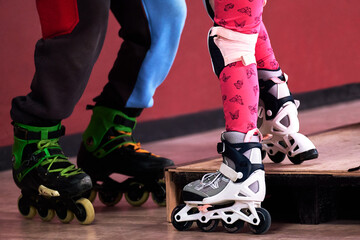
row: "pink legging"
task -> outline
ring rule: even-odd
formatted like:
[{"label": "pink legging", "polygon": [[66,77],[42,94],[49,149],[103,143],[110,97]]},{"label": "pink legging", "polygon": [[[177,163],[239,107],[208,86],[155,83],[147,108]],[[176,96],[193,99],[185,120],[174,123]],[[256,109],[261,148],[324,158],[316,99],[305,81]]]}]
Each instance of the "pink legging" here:
[{"label": "pink legging", "polygon": [[252,129],[256,128],[259,91],[257,69],[264,69],[275,70],[280,67],[275,58],[266,29],[262,21],[263,0],[214,0],[214,22],[222,27],[246,34],[250,34],[259,33],[255,49],[255,55],[257,63],[244,66],[241,61],[228,64],[222,71],[219,76],[224,112],[226,127],[226,131],[237,131],[245,133]]}]

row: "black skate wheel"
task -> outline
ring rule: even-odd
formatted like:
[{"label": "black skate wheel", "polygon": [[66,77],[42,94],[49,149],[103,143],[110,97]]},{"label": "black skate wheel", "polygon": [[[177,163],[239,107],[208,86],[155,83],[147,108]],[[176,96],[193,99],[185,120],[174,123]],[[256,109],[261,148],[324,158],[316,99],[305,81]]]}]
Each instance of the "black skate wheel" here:
[{"label": "black skate wheel", "polygon": [[51,221],[54,217],[55,215],[55,211],[53,209],[49,209],[45,207],[41,207],[37,209],[38,213],[40,217],[43,221],[47,222]]},{"label": "black skate wheel", "polygon": [[18,209],[21,214],[26,218],[28,219],[32,219],[36,214],[36,209],[33,205],[32,207],[29,202],[22,196],[24,195],[20,195],[18,199]]},{"label": "black skate wheel", "polygon": [[81,198],[76,201],[77,211],[75,214],[76,217],[81,224],[86,225],[91,224],[94,220],[95,216],[95,212],[92,204],[88,199],[84,198]]},{"label": "black skate wheel", "polygon": [[145,186],[143,184],[136,182],[131,182],[129,185],[128,192],[125,193],[125,198],[130,205],[135,206],[140,206],[146,202],[149,197],[149,192],[145,190]]},{"label": "black skate wheel", "polygon": [[242,229],[244,225],[244,221],[240,220],[238,220],[231,224],[226,223],[223,219],[222,221],[222,224],[226,231],[230,233],[234,233],[238,232]]},{"label": "black skate wheel", "polygon": [[277,152],[276,154],[272,155],[268,154],[269,158],[275,163],[281,163],[285,158],[286,154],[285,154],[281,152]]},{"label": "black skate wheel", "polygon": [[254,225],[250,224],[248,226],[251,231],[256,234],[261,234],[266,233],[269,229],[271,225],[271,217],[269,213],[266,209],[262,208],[256,208],[257,213],[260,219],[260,223],[258,225]]},{"label": "black skate wheel", "polygon": [[179,220],[181,219],[178,219],[174,216],[179,212],[180,212],[183,207],[184,209],[185,204],[181,204],[179,205],[173,209],[171,216],[171,220],[172,224],[177,230],[181,231],[185,231],[189,229],[192,225],[193,221],[186,221],[180,222]]},{"label": "black skate wheel", "polygon": [[294,164],[298,165],[307,160],[311,160],[317,158],[318,156],[318,151],[316,149],[312,149],[305,152],[298,154],[294,156],[290,156],[288,155],[289,160]]},{"label": "black skate wheel", "polygon": [[265,150],[261,150],[262,161],[263,160],[264,160],[266,156],[266,151]]},{"label": "black skate wheel", "polygon": [[158,187],[155,192],[154,190],[151,194],[152,198],[155,203],[160,206],[166,206],[166,186],[164,180],[160,180],[158,183],[159,187]]},{"label": "black skate wheel", "polygon": [[211,232],[215,230],[219,223],[219,219],[212,219],[214,220],[210,220],[206,223],[203,223],[198,220],[197,222],[196,220],[197,225],[202,231],[207,232]]},{"label": "black skate wheel", "polygon": [[114,206],[122,199],[122,193],[120,192],[115,191],[113,192],[109,192],[101,191],[101,189],[98,193],[99,199],[102,203],[109,207]]},{"label": "black skate wheel", "polygon": [[59,219],[62,223],[69,223],[74,219],[74,215],[70,210],[66,209],[58,209],[57,211],[56,209],[56,214]]}]

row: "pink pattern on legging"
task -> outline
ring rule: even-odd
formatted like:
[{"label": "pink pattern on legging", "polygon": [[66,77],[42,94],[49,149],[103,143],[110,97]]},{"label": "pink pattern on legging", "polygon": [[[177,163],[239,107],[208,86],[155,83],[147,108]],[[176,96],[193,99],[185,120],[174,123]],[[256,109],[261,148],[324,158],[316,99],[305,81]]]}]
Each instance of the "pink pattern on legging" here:
[{"label": "pink pattern on legging", "polygon": [[[226,125],[226,131],[238,131],[246,134],[251,129],[256,128],[259,93],[257,70],[257,66],[253,64],[245,66],[240,62],[236,62],[228,65],[223,69],[219,76],[221,92],[223,100],[223,106]],[[214,0],[214,14],[215,12],[214,22],[220,26],[235,31],[247,34],[259,33],[258,41],[256,45],[256,59],[259,68],[266,69],[278,69],[278,64],[274,56],[266,29],[262,22],[263,0]]]},{"label": "pink pattern on legging", "polygon": [[260,69],[276,70],[279,69],[279,65],[275,57],[274,52],[271,46],[270,39],[265,26],[263,22],[261,22],[260,27],[260,31],[258,37],[258,38],[255,49],[255,55],[257,63],[257,68]]}]

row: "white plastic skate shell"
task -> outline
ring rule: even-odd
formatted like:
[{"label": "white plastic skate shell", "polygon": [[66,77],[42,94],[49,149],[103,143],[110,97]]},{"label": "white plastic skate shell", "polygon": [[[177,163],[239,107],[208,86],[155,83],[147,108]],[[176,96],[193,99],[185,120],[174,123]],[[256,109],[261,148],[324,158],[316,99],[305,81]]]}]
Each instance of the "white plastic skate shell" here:
[{"label": "white plastic skate shell", "polygon": [[[190,221],[199,220],[202,224],[214,219],[221,219],[228,224],[232,224],[239,219],[252,224],[255,225],[259,224],[260,220],[256,210],[256,208],[261,207],[261,203],[264,199],[265,195],[265,182],[264,180],[265,174],[263,170],[257,170],[252,174],[243,182],[239,183],[235,183],[231,181],[229,183],[220,193],[208,198],[204,198],[203,201],[185,201],[186,206],[175,215],[175,219],[180,222],[183,221]],[[233,202],[235,203],[231,206],[207,211],[200,211],[194,214],[189,214],[190,209],[205,205],[210,205],[212,206],[225,204]]]}]

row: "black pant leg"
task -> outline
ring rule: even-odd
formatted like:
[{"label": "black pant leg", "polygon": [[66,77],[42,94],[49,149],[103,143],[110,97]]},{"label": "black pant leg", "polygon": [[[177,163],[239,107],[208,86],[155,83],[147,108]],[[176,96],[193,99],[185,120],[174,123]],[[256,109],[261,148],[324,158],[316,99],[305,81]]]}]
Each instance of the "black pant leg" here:
[{"label": "black pant leg", "polygon": [[110,0],[78,0],[79,22],[72,32],[69,34],[47,39],[42,39],[37,42],[35,50],[35,65],[36,71],[31,86],[31,91],[28,95],[24,96],[15,97],[12,102],[11,116],[14,121],[25,124],[41,126],[52,125],[69,116],[83,93],[91,73],[93,66],[97,59],[101,50],[104,40],[107,27],[110,4]]}]

